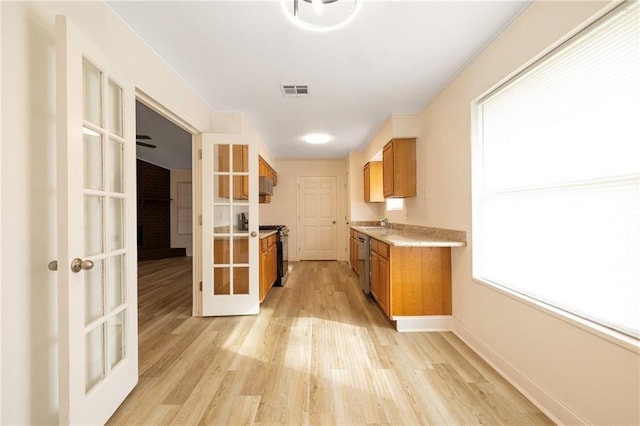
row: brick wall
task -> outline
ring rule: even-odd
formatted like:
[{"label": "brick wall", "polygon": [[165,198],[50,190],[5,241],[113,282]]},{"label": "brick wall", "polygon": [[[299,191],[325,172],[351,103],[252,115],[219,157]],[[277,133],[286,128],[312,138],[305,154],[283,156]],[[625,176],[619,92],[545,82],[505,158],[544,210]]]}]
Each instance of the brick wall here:
[{"label": "brick wall", "polygon": [[170,170],[137,159],[137,186],[138,206],[137,210],[138,236],[138,244],[141,249],[149,249],[170,248]]}]

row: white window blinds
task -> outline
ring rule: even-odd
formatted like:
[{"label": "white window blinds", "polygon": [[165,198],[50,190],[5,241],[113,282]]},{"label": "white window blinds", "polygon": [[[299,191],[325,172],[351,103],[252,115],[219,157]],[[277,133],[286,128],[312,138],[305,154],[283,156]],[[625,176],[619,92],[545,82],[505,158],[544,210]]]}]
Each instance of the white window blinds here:
[{"label": "white window blinds", "polygon": [[639,2],[623,5],[588,28],[479,102],[480,137],[474,148],[474,277],[508,288],[635,337],[640,337],[640,26]]}]

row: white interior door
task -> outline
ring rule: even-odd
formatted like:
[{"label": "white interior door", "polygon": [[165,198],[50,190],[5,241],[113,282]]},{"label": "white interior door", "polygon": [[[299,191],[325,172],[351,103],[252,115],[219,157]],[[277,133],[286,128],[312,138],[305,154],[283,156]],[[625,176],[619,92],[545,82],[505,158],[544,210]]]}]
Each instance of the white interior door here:
[{"label": "white interior door", "polygon": [[104,424],[136,384],[138,376],[137,327],[137,303],[135,157],[135,90],[112,63],[63,16],[58,16],[56,22],[57,94],[58,240],[59,360],[59,411],[61,424]]},{"label": "white interior door", "polygon": [[[202,150],[202,251],[203,255],[202,314],[208,316],[246,315],[259,313],[258,214],[258,165],[257,144],[254,138],[239,135],[203,134],[201,138]],[[243,214],[248,215],[249,222],[248,229],[241,229],[239,217]]]},{"label": "white interior door", "polygon": [[298,243],[300,260],[337,260],[337,213],[336,176],[330,177],[298,177]]}]

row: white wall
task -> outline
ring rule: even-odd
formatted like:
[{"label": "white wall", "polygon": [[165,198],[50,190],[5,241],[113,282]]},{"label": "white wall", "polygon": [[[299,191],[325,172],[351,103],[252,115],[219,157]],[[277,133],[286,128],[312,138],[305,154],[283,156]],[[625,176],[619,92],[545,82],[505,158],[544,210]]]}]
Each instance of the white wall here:
[{"label": "white wall", "polygon": [[346,202],[347,192],[345,178],[348,163],[343,159],[321,159],[317,160],[278,160],[276,165],[278,172],[278,185],[274,189],[271,203],[260,204],[260,224],[285,224],[290,228],[289,241],[289,259],[293,261],[298,260],[297,236],[297,178],[304,176],[310,177],[333,176],[337,177],[337,204],[338,260],[347,260],[348,234]]},{"label": "white wall", "polygon": [[[541,1],[531,5],[419,114],[420,136],[417,143],[418,173],[417,197],[406,200],[406,217],[389,214],[390,220],[398,222],[462,230],[467,232],[468,247],[452,249],[453,312],[456,322],[455,331],[512,380],[560,423],[640,425],[640,358],[638,346],[619,344],[587,329],[472,279],[471,214],[471,103],[597,14],[608,5],[604,2],[553,2]],[[365,152],[376,151],[380,142],[374,140]]]},{"label": "white wall", "polygon": [[1,269],[2,295],[1,303],[2,363],[1,392],[2,424],[54,424],[58,423],[57,366],[57,300],[55,274],[47,270],[47,262],[56,258],[55,77],[55,14],[65,14],[86,34],[100,45],[134,80],[140,89],[200,131],[215,132],[225,128],[228,117],[213,115],[210,107],[138,38],[101,2],[38,2],[0,2],[1,12],[2,98],[2,153],[0,169],[2,221],[1,265],[12,265]]}]

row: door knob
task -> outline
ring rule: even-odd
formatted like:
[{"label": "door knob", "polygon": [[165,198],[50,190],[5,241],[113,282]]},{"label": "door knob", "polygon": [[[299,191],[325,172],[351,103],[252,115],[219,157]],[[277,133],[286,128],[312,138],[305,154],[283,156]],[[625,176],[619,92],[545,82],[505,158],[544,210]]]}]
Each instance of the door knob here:
[{"label": "door knob", "polygon": [[48,269],[51,271],[57,271],[58,265],[57,260],[54,260],[48,263]]},{"label": "door knob", "polygon": [[251,237],[256,237],[257,235],[258,234],[254,231],[253,230],[250,234]]},{"label": "door knob", "polygon": [[94,262],[90,260],[83,260],[79,258],[75,258],[71,263],[71,268],[72,272],[76,273],[81,271],[82,270],[90,270],[94,267]]},{"label": "door knob", "polygon": [[336,223],[335,219],[332,223],[335,224],[336,224]]}]

